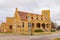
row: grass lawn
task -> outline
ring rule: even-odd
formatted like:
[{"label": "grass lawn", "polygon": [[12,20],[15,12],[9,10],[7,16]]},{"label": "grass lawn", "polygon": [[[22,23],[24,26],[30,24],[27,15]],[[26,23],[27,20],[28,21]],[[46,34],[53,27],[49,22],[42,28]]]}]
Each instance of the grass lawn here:
[{"label": "grass lawn", "polygon": [[52,40],[60,40],[60,38],[55,38]]},{"label": "grass lawn", "polygon": [[[48,34],[53,34],[57,32],[34,32],[31,34],[37,35],[41,35],[39,34],[43,35]],[[30,34],[32,33],[27,33]]]},{"label": "grass lawn", "polygon": [[[30,32],[22,32],[18,33],[8,32],[0,32],[0,34],[14,34],[25,35],[29,35],[32,33]],[[35,35],[40,35],[51,34],[56,33],[54,32],[33,32],[32,34]]]}]

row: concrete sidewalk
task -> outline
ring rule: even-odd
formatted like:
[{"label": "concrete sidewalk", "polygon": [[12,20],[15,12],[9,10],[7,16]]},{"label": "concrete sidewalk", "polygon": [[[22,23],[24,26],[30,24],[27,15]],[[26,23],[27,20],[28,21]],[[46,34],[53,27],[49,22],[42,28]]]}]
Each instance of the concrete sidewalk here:
[{"label": "concrete sidewalk", "polygon": [[50,40],[54,38],[60,37],[60,33],[55,33],[53,34],[40,35],[31,35],[33,36],[29,35],[17,35],[19,34],[13,35],[14,34],[10,35],[1,35],[0,33],[0,40]]}]

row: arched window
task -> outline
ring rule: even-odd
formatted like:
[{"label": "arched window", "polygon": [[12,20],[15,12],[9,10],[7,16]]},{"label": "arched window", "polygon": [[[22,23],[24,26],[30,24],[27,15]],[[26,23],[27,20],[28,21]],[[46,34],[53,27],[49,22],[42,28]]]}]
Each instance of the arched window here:
[{"label": "arched window", "polygon": [[26,18],[27,20],[27,15]]},{"label": "arched window", "polygon": [[22,22],[22,26],[24,29],[24,22]]},{"label": "arched window", "polygon": [[43,20],[43,18],[40,19]]},{"label": "arched window", "polygon": [[12,30],[12,25],[9,26],[10,30]]},{"label": "arched window", "polygon": [[38,16],[36,19],[38,20]]},{"label": "arched window", "polygon": [[32,27],[34,27],[34,23],[32,23]]},{"label": "arched window", "polygon": [[40,23],[38,23],[36,24],[37,28],[40,28]]},{"label": "arched window", "polygon": [[30,18],[33,20],[33,17]]}]

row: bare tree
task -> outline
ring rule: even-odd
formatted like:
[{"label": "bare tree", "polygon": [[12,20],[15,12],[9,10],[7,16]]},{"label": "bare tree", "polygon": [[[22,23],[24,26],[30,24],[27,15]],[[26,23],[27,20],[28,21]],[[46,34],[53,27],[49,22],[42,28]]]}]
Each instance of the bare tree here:
[{"label": "bare tree", "polygon": [[57,24],[55,22],[51,22],[51,25],[52,29],[56,29],[57,28]]}]

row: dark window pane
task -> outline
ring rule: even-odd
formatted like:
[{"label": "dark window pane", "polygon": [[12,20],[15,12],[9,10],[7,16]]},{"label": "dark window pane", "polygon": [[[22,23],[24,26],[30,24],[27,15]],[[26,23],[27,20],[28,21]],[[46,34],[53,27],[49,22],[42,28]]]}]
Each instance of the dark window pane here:
[{"label": "dark window pane", "polygon": [[36,24],[37,28],[40,28],[40,23],[38,23]]},{"label": "dark window pane", "polygon": [[12,25],[9,26],[10,30],[12,29]]},{"label": "dark window pane", "polygon": [[33,17],[30,18],[33,19]]},{"label": "dark window pane", "polygon": [[42,26],[45,30],[45,24],[43,22]]},{"label": "dark window pane", "polygon": [[34,27],[34,23],[32,23],[32,27]]},{"label": "dark window pane", "polygon": [[27,20],[27,15],[26,18]]},{"label": "dark window pane", "polygon": [[37,18],[36,18],[37,20],[39,19]]},{"label": "dark window pane", "polygon": [[43,18],[40,19],[43,20]]},{"label": "dark window pane", "polygon": [[22,26],[24,29],[24,22],[22,22]]}]

